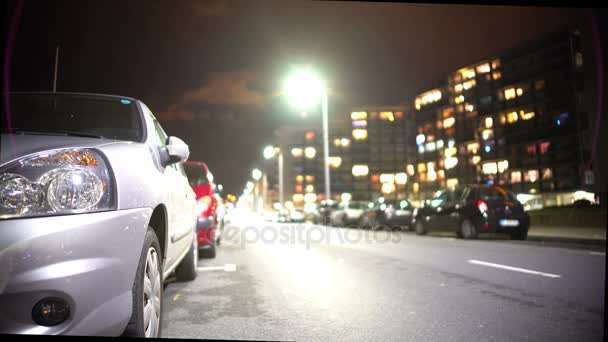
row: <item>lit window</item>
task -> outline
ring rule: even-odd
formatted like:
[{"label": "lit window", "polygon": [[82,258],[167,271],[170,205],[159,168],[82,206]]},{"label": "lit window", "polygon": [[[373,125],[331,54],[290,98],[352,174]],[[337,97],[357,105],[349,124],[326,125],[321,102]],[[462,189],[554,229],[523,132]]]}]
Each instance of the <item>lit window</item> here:
[{"label": "lit window", "polygon": [[334,145],[337,147],[341,146],[341,140],[339,139],[335,139],[334,141]]},{"label": "lit window", "polygon": [[457,152],[457,148],[455,147],[449,147],[445,149],[444,152],[445,157],[448,158],[456,156]]},{"label": "lit window", "polygon": [[302,183],[304,179],[305,178],[301,175],[297,175],[299,176],[296,176],[296,179],[297,183]]},{"label": "lit window", "polygon": [[515,171],[511,172],[511,183],[520,183],[521,181],[521,171]]},{"label": "lit window", "polygon": [[437,172],[437,178],[441,180],[445,179],[445,172],[444,170],[440,170],[438,171]]},{"label": "lit window", "polygon": [[413,184],[413,189],[414,193],[418,193],[419,191],[419,182],[418,184],[417,182]]},{"label": "lit window", "polygon": [[429,170],[426,178],[428,182],[433,182],[437,180],[437,173],[433,170]]},{"label": "lit window", "polygon": [[309,131],[307,132],[306,132],[305,136],[306,140],[310,140],[314,139],[315,135],[315,132],[313,131]]},{"label": "lit window", "polygon": [[444,147],[444,141],[442,140],[438,140],[436,143],[437,150],[438,149],[440,149]]},{"label": "lit window", "polygon": [[395,174],[395,182],[398,184],[406,184],[407,182],[407,174],[405,173],[399,173]]},{"label": "lit window", "polygon": [[525,149],[526,154],[531,155],[536,155],[536,145],[534,144],[533,144],[526,146]]},{"label": "lit window", "polygon": [[421,146],[418,146],[418,150],[419,154],[423,154],[425,151],[425,149],[423,145],[419,145]]},{"label": "lit window", "polygon": [[523,89],[521,88],[517,88],[516,92],[517,96],[521,96],[523,93]]},{"label": "lit window", "polygon": [[575,61],[576,67],[582,67],[583,65],[583,57],[581,52],[576,52],[575,57]]},{"label": "lit window", "polygon": [[502,173],[508,169],[508,161],[506,160],[502,160],[497,163],[498,172],[501,173]]},{"label": "lit window", "polygon": [[402,119],[403,117],[403,112],[395,112],[395,114],[394,114],[396,119]]},{"label": "lit window", "polygon": [[366,127],[367,125],[367,120],[356,120],[352,122],[353,127]]},{"label": "lit window", "polygon": [[314,192],[314,186],[311,184],[310,184],[306,186],[305,190],[307,193],[311,193]]},{"label": "lit window", "polygon": [[474,105],[470,104],[466,104],[465,106],[465,110],[468,112],[473,112],[474,110]]},{"label": "lit window", "polygon": [[446,158],[444,164],[446,169],[450,169],[454,168],[457,164],[458,163],[458,159],[455,157],[448,157],[450,158]]},{"label": "lit window", "polygon": [[351,115],[351,120],[366,120],[367,118],[367,112],[352,112]]},{"label": "lit window", "polygon": [[435,89],[424,93],[415,98],[415,107],[419,110],[422,106],[436,102],[440,100],[441,100],[442,96],[441,92],[439,89]]},{"label": "lit window", "polygon": [[418,166],[418,172],[420,173],[424,173],[426,170],[426,165],[423,163],[419,163]]},{"label": "lit window", "polygon": [[310,175],[307,175],[306,177],[306,181],[307,183],[311,183],[314,182],[314,176]]},{"label": "lit window", "polygon": [[437,128],[438,129],[442,129],[443,127],[442,121],[441,120],[437,120],[436,124]]},{"label": "lit window", "polygon": [[443,109],[442,113],[442,117],[445,118],[451,117],[453,114],[453,107],[450,107]]},{"label": "lit window", "polygon": [[299,194],[301,194],[303,192],[303,188],[302,185],[296,185],[295,188],[295,192]]},{"label": "lit window", "polygon": [[428,162],[427,165],[426,164],[428,170],[434,170],[435,168],[435,164],[437,163],[433,162]]},{"label": "lit window", "polygon": [[471,159],[471,161],[473,165],[477,165],[481,160],[481,157],[479,156],[473,156]]},{"label": "lit window", "polygon": [[463,83],[463,88],[466,90],[470,89],[476,85],[476,81],[475,80],[471,80]]},{"label": "lit window", "polygon": [[496,174],[498,170],[497,169],[497,163],[495,162],[489,162],[491,163],[486,163],[482,164],[482,172],[485,174]]},{"label": "lit window", "polygon": [[454,117],[450,117],[443,120],[443,126],[444,128],[448,128],[454,126],[455,122],[455,118]]},{"label": "lit window", "polygon": [[539,151],[541,155],[546,155],[549,149],[550,143],[548,142],[544,142],[539,145]]},{"label": "lit window", "polygon": [[364,140],[366,139],[368,134],[366,129],[355,129],[352,131],[352,135],[355,140]]},{"label": "lit window", "polygon": [[527,182],[535,182],[537,181],[539,177],[539,173],[538,170],[528,170],[524,175],[524,180]]},{"label": "lit window", "polygon": [[316,202],[317,198],[317,195],[313,193],[306,193],[308,194],[304,195],[304,201],[307,203],[312,203]]},{"label": "lit window", "polygon": [[493,136],[493,130],[491,129],[486,129],[482,131],[482,136],[483,140],[487,140],[492,138]]},{"label": "lit window", "polygon": [[383,183],[394,183],[395,181],[395,175],[393,174],[381,174],[380,177],[380,182]]},{"label": "lit window", "polygon": [[447,187],[452,189],[457,187],[459,183],[457,178],[450,178],[452,179],[447,179],[446,184]]},{"label": "lit window", "polygon": [[462,92],[463,88],[463,84],[456,84],[454,87],[455,92],[460,93],[458,92]]},{"label": "lit window", "polygon": [[485,127],[488,128],[492,128],[493,126],[493,118],[491,117],[487,117],[484,119]]},{"label": "lit window", "polygon": [[389,194],[394,192],[395,190],[395,184],[391,183],[384,183],[383,185],[382,183],[381,192],[384,194]]},{"label": "lit window", "polygon": [[293,202],[299,203],[303,201],[304,200],[304,196],[301,194],[294,194],[292,198],[293,200]]},{"label": "lit window", "polygon": [[495,80],[501,79],[502,75],[500,71],[494,71],[492,74],[492,78]]},{"label": "lit window", "polygon": [[380,119],[385,120],[392,122],[396,119],[395,118],[393,114],[393,112],[380,112]]},{"label": "lit window", "polygon": [[367,165],[354,165],[352,168],[352,172],[353,176],[364,176],[368,175],[369,171],[369,169]]},{"label": "lit window", "polygon": [[470,79],[475,77],[475,70],[472,68],[465,68],[467,69],[462,69],[459,71],[464,79]]},{"label": "lit window", "polygon": [[379,183],[380,178],[379,175],[372,175],[371,177],[371,181],[374,183]]},{"label": "lit window", "polygon": [[475,142],[476,143],[471,143],[467,144],[467,152],[470,154],[477,154],[478,151],[480,146],[479,143]]},{"label": "lit window", "polygon": [[500,114],[500,123],[504,125],[506,122],[506,116],[504,114]]},{"label": "lit window", "polygon": [[316,155],[316,149],[313,147],[307,147],[306,149],[305,147],[304,153],[307,159],[313,159]]},{"label": "lit window", "polygon": [[341,140],[341,144],[343,147],[347,147],[350,146],[350,139],[346,138],[342,138]]},{"label": "lit window", "polygon": [[328,161],[331,167],[335,168],[339,168],[342,163],[342,158],[338,156],[333,156],[335,157],[329,157],[329,159]]},{"label": "lit window", "polygon": [[481,74],[490,72],[490,67],[489,63],[484,63],[486,64],[478,65],[476,69],[477,73]]},{"label": "lit window", "polygon": [[553,173],[551,168],[545,168],[544,170],[543,168],[542,179],[545,180],[553,178]]},{"label": "lit window", "polygon": [[298,158],[302,156],[303,154],[303,150],[300,148],[292,148],[291,153],[293,157]]},{"label": "lit window", "polygon": [[505,89],[504,92],[505,99],[508,100],[512,99],[516,97],[516,92],[514,88],[508,88],[510,89]]},{"label": "lit window", "polygon": [[507,122],[511,124],[512,123],[517,122],[518,118],[518,116],[517,112],[511,112],[506,115],[507,119]]},{"label": "lit window", "polygon": [[492,65],[492,69],[496,69],[500,67],[501,66],[500,61],[501,60],[497,59],[493,61],[492,60],[491,67]]},{"label": "lit window", "polygon": [[409,176],[414,176],[415,172],[414,165],[410,164],[406,166],[406,171]]},{"label": "lit window", "polygon": [[436,147],[436,146],[435,142],[430,142],[426,143],[425,149],[428,151],[435,151]]},{"label": "lit window", "polygon": [[465,99],[463,95],[461,95],[457,97],[454,100],[454,101],[456,104],[460,104],[460,103],[464,102]]},{"label": "lit window", "polygon": [[534,118],[535,114],[534,112],[530,112],[524,113],[524,111],[522,111],[521,110],[520,115],[523,121],[524,120],[528,120]]}]

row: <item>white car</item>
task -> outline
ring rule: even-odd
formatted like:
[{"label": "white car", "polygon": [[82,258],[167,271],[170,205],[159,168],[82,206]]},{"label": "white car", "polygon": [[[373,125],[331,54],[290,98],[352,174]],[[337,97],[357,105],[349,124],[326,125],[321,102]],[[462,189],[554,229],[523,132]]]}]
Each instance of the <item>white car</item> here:
[{"label": "white car", "polygon": [[339,226],[356,225],[360,224],[366,209],[367,209],[367,204],[362,202],[352,201],[338,203],[338,208],[332,211],[330,215],[330,224],[333,226]]},{"label": "white car", "polygon": [[140,100],[117,96],[67,93],[10,93],[10,107],[3,106],[0,164],[0,333],[19,334],[117,335],[160,337],[163,290],[163,282],[174,270],[179,280],[191,280],[196,277],[198,252],[195,230],[197,215],[195,197],[181,164],[189,155],[189,147],[178,138],[167,136],[149,109]]}]

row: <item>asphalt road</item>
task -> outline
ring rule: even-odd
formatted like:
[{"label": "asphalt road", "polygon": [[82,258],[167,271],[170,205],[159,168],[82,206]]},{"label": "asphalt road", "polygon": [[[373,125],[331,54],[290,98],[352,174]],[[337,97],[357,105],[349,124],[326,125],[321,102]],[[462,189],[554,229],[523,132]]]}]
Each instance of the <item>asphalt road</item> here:
[{"label": "asphalt road", "polygon": [[535,242],[518,242],[496,239],[470,241],[438,236],[420,236],[402,232],[375,232],[292,224],[271,224],[243,216],[226,230],[216,258],[200,260],[197,280],[189,283],[170,282],[165,288],[162,336],[175,338],[322,341],[344,340],[353,341],[387,340],[396,341],[540,341],[603,340],[605,264],[605,251],[546,246]]}]

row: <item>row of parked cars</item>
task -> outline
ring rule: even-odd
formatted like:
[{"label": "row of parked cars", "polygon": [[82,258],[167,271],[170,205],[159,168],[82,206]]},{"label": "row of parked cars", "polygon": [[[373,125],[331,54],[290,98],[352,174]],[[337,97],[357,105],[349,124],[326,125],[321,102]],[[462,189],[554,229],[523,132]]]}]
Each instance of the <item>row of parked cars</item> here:
[{"label": "row of parked cars", "polygon": [[416,208],[406,199],[391,201],[380,198],[374,202],[351,201],[335,202],[323,201],[315,213],[313,221],[317,224],[345,227],[370,228],[374,229],[383,228],[395,230],[414,230],[418,235],[423,235],[429,232],[442,231],[454,232],[460,237],[469,239],[476,238],[479,234],[493,232],[508,233],[512,239],[526,239],[530,223],[530,218],[524,207],[512,193],[497,185],[464,185],[454,189],[446,189],[439,191],[434,199],[426,201],[422,208]]},{"label": "row of parked cars", "polygon": [[144,103],[134,98],[104,95],[67,93],[13,93],[4,98],[7,104],[2,106],[2,126],[0,164],[0,333],[100,335],[116,335],[158,337],[161,329],[163,282],[174,275],[179,281],[195,280],[199,255],[213,257],[220,242],[224,219],[222,202],[207,165],[201,162],[187,162],[190,152],[188,145],[179,138],[166,134],[156,118]]}]

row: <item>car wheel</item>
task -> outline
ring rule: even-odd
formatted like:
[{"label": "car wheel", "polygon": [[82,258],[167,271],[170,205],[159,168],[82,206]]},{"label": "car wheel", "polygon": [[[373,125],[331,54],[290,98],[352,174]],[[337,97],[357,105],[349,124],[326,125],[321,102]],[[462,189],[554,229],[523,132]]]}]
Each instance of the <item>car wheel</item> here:
[{"label": "car wheel", "polygon": [[478,233],[477,229],[473,223],[470,220],[466,219],[461,222],[460,229],[460,236],[465,239],[476,239],[478,235]]},{"label": "car wheel", "polygon": [[216,256],[216,244],[214,241],[210,248],[200,250],[200,256],[203,258],[215,258]]},{"label": "car wheel", "polygon": [[198,253],[198,247],[197,238],[195,234],[194,240],[187,255],[176,269],[176,276],[179,281],[191,281],[195,279],[197,275]]},{"label": "car wheel", "polygon": [[162,258],[160,246],[158,239],[153,229],[149,227],[145,237],[141,255],[135,279],[132,290],[132,315],[123,335],[131,337],[160,337],[161,331],[162,294],[163,290]]},{"label": "car wheel", "polygon": [[513,240],[525,240],[527,239],[528,229],[518,229],[510,234],[510,238]]},{"label": "car wheel", "polygon": [[415,230],[417,235],[424,235],[428,232],[427,231],[423,224],[420,220],[417,220],[415,224]]}]

